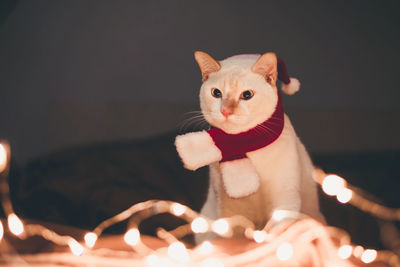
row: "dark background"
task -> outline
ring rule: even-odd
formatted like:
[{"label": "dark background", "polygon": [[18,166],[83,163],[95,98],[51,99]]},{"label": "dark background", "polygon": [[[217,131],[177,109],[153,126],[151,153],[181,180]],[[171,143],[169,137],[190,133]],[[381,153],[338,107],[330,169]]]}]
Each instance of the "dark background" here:
[{"label": "dark background", "polygon": [[287,62],[289,73],[302,81],[302,88],[298,94],[283,100],[300,137],[312,153],[400,149],[399,104],[400,92],[398,85],[400,34],[399,1],[210,1],[110,1],[103,0],[83,1],[4,1],[0,2],[0,137],[9,139],[16,162],[23,162],[56,149],[73,145],[128,139],[172,131],[182,126],[185,111],[198,110],[198,89],[200,85],[200,74],[193,58],[194,50],[204,50],[219,60],[238,53],[259,53],[274,51]]},{"label": "dark background", "polygon": [[[302,81],[302,89],[295,96],[284,96],[284,105],[299,135],[312,154],[314,162],[328,172],[338,173],[354,185],[371,193],[391,207],[399,207],[399,189],[398,161],[400,153],[399,98],[398,77],[400,57],[400,2],[368,0],[334,1],[197,1],[180,0],[156,1],[82,0],[76,1],[30,0],[18,1],[0,0],[0,137],[10,140],[14,162],[10,174],[11,195],[16,212],[23,218],[31,218],[89,229],[135,203],[150,199],[167,199],[181,202],[199,211],[207,190],[206,167],[194,172],[184,170],[173,145],[176,129],[184,128],[185,113],[198,109],[198,90],[201,84],[199,71],[193,58],[194,50],[204,50],[219,60],[235,54],[274,51],[286,61],[290,74]],[[370,216],[348,205],[339,206],[334,198],[321,197],[321,207],[329,224],[345,229],[350,233],[355,243],[376,247],[394,247],[379,237],[378,222]],[[172,219],[162,219],[144,224],[148,234],[161,225],[177,226]]]}]

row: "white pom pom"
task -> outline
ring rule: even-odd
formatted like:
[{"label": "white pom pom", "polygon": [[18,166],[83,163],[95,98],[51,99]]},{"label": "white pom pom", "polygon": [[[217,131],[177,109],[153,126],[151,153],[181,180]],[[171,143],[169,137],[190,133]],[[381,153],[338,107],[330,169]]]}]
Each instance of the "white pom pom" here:
[{"label": "white pom pom", "polygon": [[300,88],[300,83],[298,79],[294,78],[290,78],[290,83],[288,84],[284,84],[283,82],[281,88],[284,93],[288,95],[292,95],[296,93]]}]

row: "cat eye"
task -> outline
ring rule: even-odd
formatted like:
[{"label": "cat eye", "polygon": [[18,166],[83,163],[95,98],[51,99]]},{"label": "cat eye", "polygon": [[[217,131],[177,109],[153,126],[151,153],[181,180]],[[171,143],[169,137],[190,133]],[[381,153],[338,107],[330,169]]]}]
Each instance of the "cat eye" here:
[{"label": "cat eye", "polygon": [[254,96],[254,92],[251,90],[245,90],[247,91],[243,91],[240,96],[240,99],[244,100],[248,100],[252,98]]},{"label": "cat eye", "polygon": [[212,96],[216,98],[220,98],[222,97],[222,93],[219,89],[215,88],[212,88],[211,92]]}]

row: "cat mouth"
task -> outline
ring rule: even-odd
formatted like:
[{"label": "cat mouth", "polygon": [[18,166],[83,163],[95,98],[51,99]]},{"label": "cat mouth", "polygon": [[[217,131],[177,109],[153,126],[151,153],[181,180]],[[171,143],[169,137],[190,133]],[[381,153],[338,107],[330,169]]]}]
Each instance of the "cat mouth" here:
[{"label": "cat mouth", "polygon": [[238,120],[234,118],[228,117],[229,118],[225,118],[217,123],[216,123],[215,127],[222,129],[223,131],[227,133],[234,134],[239,133],[243,131],[243,126],[246,125],[243,121]]}]

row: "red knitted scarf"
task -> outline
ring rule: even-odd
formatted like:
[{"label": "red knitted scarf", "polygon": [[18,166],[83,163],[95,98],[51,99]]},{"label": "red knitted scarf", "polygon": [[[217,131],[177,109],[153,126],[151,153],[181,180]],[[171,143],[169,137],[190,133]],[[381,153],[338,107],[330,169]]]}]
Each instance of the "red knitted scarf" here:
[{"label": "red knitted scarf", "polygon": [[245,158],[247,152],[253,151],[267,146],[276,140],[280,135],[283,129],[284,123],[284,115],[280,91],[278,91],[278,101],[275,110],[269,119],[249,130],[248,131],[236,134],[229,134],[218,128],[214,128],[206,132],[211,136],[211,137],[216,145],[222,153],[222,160],[219,162],[232,161],[238,159]]}]

